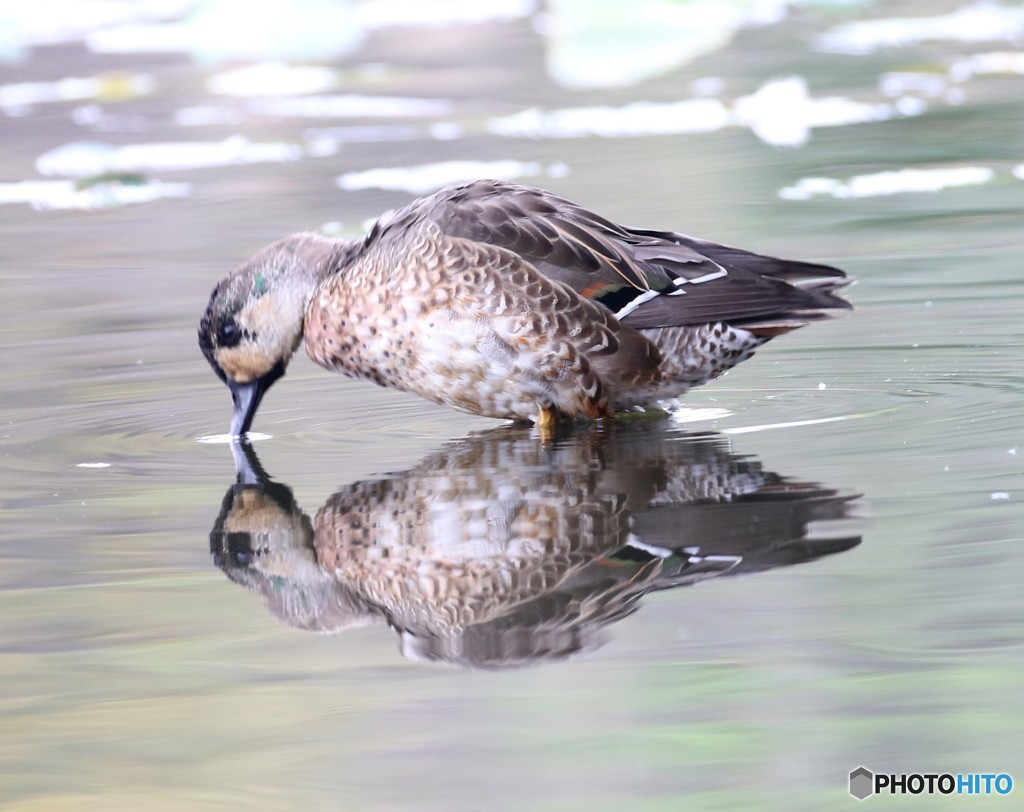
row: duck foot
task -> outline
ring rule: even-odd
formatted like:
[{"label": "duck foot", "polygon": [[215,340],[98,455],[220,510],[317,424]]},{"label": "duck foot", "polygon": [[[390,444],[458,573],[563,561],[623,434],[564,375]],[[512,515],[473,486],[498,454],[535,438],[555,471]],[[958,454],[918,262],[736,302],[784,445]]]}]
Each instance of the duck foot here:
[{"label": "duck foot", "polygon": [[560,416],[558,410],[551,406],[546,406],[540,408],[535,424],[539,437],[542,442],[550,442],[555,439]]}]

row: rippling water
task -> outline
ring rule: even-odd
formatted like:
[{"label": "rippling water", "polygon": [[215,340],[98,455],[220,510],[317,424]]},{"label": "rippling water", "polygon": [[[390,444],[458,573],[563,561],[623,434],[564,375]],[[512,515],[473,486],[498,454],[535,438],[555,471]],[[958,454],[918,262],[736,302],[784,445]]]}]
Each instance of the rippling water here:
[{"label": "rippling water", "polygon": [[[18,6],[0,12],[1,241],[2,574],[0,802],[10,809],[247,808],[267,809],[828,808],[848,803],[847,774],[861,763],[878,772],[1019,772],[1024,569],[1021,213],[1024,197],[1019,101],[1024,90],[1020,8],[1011,4],[680,2],[439,4],[384,3],[267,3],[240,17],[234,3],[71,4],[58,15]],[[238,485],[230,445],[198,441],[226,430],[231,402],[195,347],[195,326],[213,283],[256,248],[295,229],[358,233],[366,220],[437,185],[487,173],[544,186],[631,225],[677,229],[769,253],[833,263],[855,275],[853,315],[775,340],[727,377],[690,395],[674,420],[577,432],[547,451],[525,433],[322,372],[302,357],[267,397],[257,420],[259,474]]]}]

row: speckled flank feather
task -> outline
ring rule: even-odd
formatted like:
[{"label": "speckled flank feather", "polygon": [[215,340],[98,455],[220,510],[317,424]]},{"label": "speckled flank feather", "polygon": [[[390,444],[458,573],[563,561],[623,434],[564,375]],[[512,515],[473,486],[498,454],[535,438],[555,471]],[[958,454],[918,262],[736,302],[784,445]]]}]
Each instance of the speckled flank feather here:
[{"label": "speckled flank feather", "polygon": [[625,228],[548,192],[499,181],[481,181],[442,190],[381,218],[363,240],[330,240],[310,234],[293,235],[259,252],[217,287],[200,325],[200,346],[213,368],[233,392],[237,432],[247,430],[264,391],[281,376],[301,337],[315,362],[348,375],[409,391],[444,405],[486,416],[537,421],[543,433],[557,417],[596,418],[677,396],[722,374],[774,337],[850,307],[836,292],[849,282],[840,269],[764,256],[670,232]]},{"label": "speckled flank feather", "polygon": [[662,354],[661,377],[655,385],[639,386],[625,394],[625,399],[632,406],[656,407],[660,401],[670,400],[680,396],[690,389],[707,383],[753,355],[756,349],[768,341],[767,337],[758,336],[745,329],[720,322],[694,327],[684,327],[645,329],[639,331]]},{"label": "speckled flank feather", "polygon": [[434,223],[421,222],[402,232],[400,241],[387,234],[350,267],[324,282],[311,304],[306,324],[306,349],[321,365],[386,386],[395,386],[457,409],[512,419],[532,419],[540,408],[551,407],[570,417],[595,418],[609,415],[608,390],[649,384],[658,377],[659,355],[637,331],[618,322],[605,308],[579,296],[562,284],[546,277],[511,251],[444,235]]}]

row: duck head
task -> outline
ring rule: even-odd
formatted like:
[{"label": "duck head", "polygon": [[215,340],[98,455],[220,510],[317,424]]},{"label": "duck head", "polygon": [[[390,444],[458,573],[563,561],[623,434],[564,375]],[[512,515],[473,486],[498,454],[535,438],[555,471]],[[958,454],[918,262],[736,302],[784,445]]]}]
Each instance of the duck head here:
[{"label": "duck head", "polygon": [[242,436],[248,431],[264,394],[284,373],[301,340],[306,309],[319,282],[329,274],[336,242],[312,233],[293,234],[265,248],[239,267],[215,287],[199,326],[198,337],[201,350],[214,371],[230,389],[234,408],[230,431],[232,436]]}]

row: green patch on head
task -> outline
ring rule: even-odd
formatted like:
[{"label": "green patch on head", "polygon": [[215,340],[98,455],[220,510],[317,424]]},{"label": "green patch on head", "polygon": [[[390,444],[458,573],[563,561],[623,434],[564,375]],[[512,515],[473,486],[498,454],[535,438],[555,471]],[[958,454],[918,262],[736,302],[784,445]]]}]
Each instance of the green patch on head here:
[{"label": "green patch on head", "polygon": [[267,281],[263,274],[257,273],[254,278],[253,285],[253,290],[257,296],[261,296],[267,291]]}]

